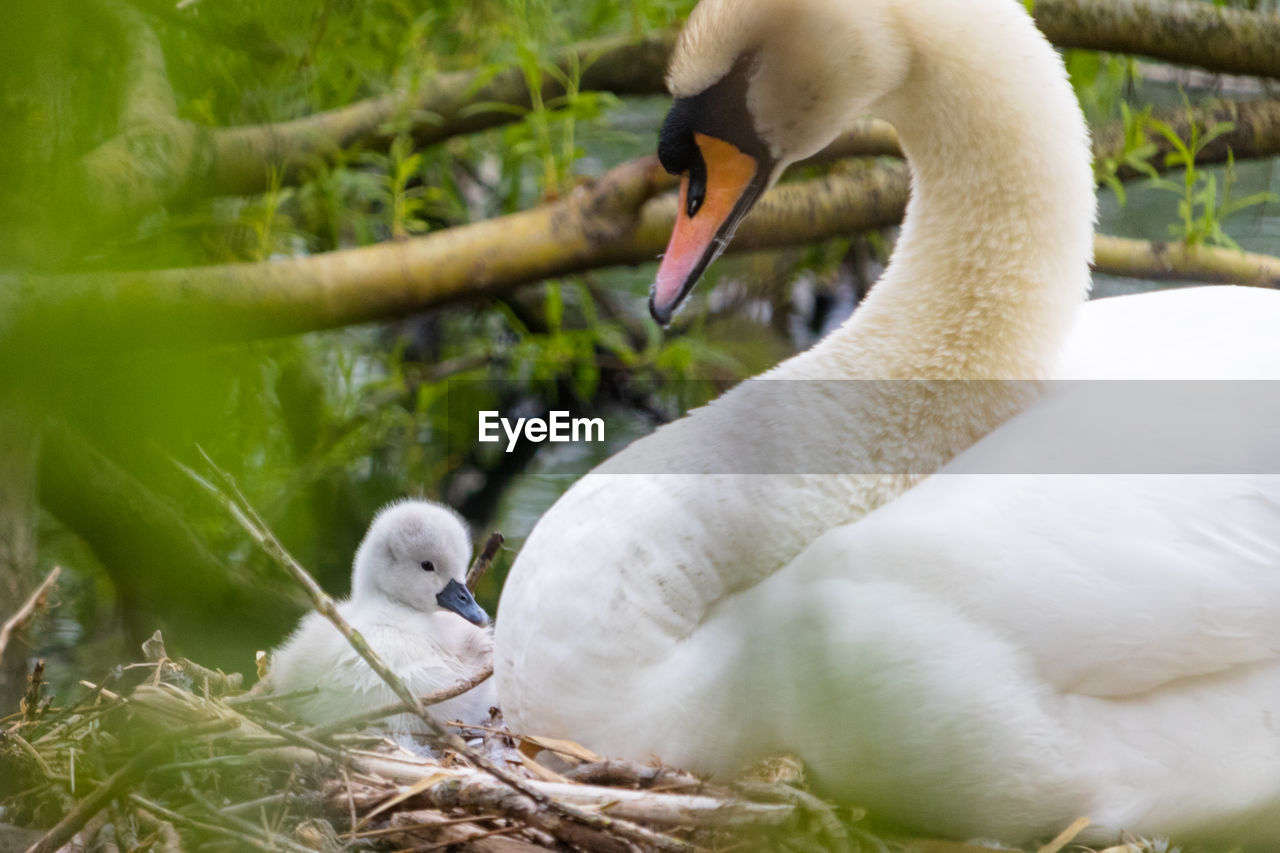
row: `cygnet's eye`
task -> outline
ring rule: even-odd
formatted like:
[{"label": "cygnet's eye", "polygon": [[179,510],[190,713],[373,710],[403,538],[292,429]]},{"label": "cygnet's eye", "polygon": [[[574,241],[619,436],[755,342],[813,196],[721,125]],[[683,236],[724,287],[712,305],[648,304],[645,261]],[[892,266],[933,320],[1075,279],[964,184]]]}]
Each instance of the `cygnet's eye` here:
[{"label": "cygnet's eye", "polygon": [[429,560],[420,562],[421,568],[426,571],[434,572],[435,568],[433,562]]}]

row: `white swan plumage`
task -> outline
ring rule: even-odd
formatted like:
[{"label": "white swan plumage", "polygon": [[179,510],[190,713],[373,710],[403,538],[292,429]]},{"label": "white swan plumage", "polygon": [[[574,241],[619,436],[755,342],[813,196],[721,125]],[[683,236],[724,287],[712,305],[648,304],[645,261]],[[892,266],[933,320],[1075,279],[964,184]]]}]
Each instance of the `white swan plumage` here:
[{"label": "white swan plumage", "polygon": [[[892,262],[864,304],[838,331],[762,376],[770,380],[862,380],[854,394],[814,392],[822,384],[751,381],[633,445],[576,483],[537,524],[514,565],[499,606],[494,671],[506,717],[515,729],[575,739],[599,752],[729,774],[767,755],[792,751],[806,762],[820,791],[917,831],[1018,842],[1054,833],[1082,814],[1094,821],[1081,840],[1114,840],[1121,831],[1267,846],[1280,836],[1280,487],[1280,404],[1257,386],[1211,383],[1225,404],[1188,412],[1175,384],[1039,383],[1040,379],[1280,379],[1280,294],[1239,288],[1202,288],[1085,302],[1095,206],[1087,131],[1059,59],[1016,0],[701,0],[678,41],[667,82],[676,98],[659,146],[664,165],[683,175],[678,222],[650,299],[656,318],[668,320],[755,198],[791,163],[818,150],[854,117],[870,111],[894,122],[913,172],[913,193]],[[1115,388],[1171,390],[1171,402],[1106,408]],[[1165,436],[1170,411],[1188,426]],[[1239,433],[1219,444],[1217,427]]]},{"label": "white swan plumage", "polygon": [[[338,603],[338,611],[416,695],[423,696],[449,687],[477,675],[491,660],[492,640],[487,617],[463,584],[471,556],[470,536],[462,518],[449,507],[425,500],[410,499],[392,503],[376,514],[353,560],[351,598]],[[278,694],[317,689],[288,701],[290,709],[309,722],[325,723],[396,702],[396,695],[324,616],[312,611],[270,658],[268,685]],[[441,721],[483,722],[497,702],[491,678],[458,696],[430,707],[428,712]],[[402,713],[379,723],[400,741],[424,731],[426,725],[412,715]]]}]

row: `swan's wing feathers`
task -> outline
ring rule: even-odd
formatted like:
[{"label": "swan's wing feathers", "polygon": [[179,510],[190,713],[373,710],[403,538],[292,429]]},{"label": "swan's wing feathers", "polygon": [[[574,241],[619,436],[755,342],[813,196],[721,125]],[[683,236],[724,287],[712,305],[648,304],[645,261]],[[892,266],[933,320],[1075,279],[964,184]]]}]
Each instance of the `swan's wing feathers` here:
[{"label": "swan's wing feathers", "polygon": [[1280,494],[1280,478],[1185,478],[1100,482],[1097,510],[1121,531],[1118,544],[1096,528],[1067,538],[1057,546],[1057,559],[1049,563],[1076,580],[1071,587],[1082,600],[1069,610],[1070,623],[1030,639],[1039,668],[1060,691],[1100,696],[1123,696],[1148,692],[1183,679],[1218,675],[1233,669],[1280,658]]},{"label": "swan's wing feathers", "polygon": [[884,579],[921,591],[977,623],[1024,655],[1052,688],[1065,693],[1113,697],[1140,695],[1182,679],[1209,676],[1280,656],[1280,476],[1197,477],[1193,476],[957,476],[935,477],[861,521],[823,536],[800,561],[808,571],[845,571],[867,580]]}]

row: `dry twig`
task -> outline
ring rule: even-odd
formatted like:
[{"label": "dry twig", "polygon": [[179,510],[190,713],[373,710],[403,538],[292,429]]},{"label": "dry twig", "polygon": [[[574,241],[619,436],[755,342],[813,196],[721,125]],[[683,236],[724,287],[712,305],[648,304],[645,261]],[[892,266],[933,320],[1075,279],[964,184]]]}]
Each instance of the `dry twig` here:
[{"label": "dry twig", "polygon": [[195,683],[203,687],[206,692],[223,693],[241,691],[243,684],[243,676],[239,673],[226,674],[218,670],[211,670],[186,658],[174,659],[169,657],[163,639],[161,631],[156,630],[150,638],[141,645],[146,661],[162,666],[169,665],[186,675]]},{"label": "dry twig", "polygon": [[[308,738],[318,740],[344,730],[357,729],[376,721],[404,711],[404,705],[398,702],[315,726],[304,733]],[[467,679],[460,680],[453,685],[418,698],[423,707],[428,707],[448,700],[467,692],[492,676],[493,669],[491,661]]]},{"label": "dry twig", "polygon": [[1058,853],[1064,848],[1082,831],[1091,824],[1091,820],[1087,817],[1079,817],[1050,841],[1038,849],[1037,853]]},{"label": "dry twig", "polygon": [[0,626],[0,658],[3,658],[7,645],[14,633],[25,628],[38,610],[44,605],[47,595],[61,573],[61,567],[55,566],[15,613]]},{"label": "dry twig", "polygon": [[[791,802],[770,802],[756,802],[730,797],[705,794],[684,794],[606,787],[576,783],[526,780],[526,785],[556,799],[582,807],[604,809],[619,817],[669,827],[711,827],[760,829],[785,825],[794,819],[799,798],[794,796]],[[376,787],[366,792],[360,805],[367,807],[380,800],[384,802],[389,792],[410,803],[425,802],[440,808],[471,802],[477,808],[487,801],[493,805],[490,810],[511,816],[496,804],[510,796],[482,772],[466,767],[442,767],[437,763],[414,756],[397,756],[353,750],[354,766],[374,777],[408,788]],[[807,809],[814,804],[806,799],[802,805]]]},{"label": "dry twig", "polygon": [[689,773],[661,765],[647,765],[631,761],[610,759],[581,765],[568,769],[562,774],[565,778],[578,783],[628,788],[673,790],[679,788],[696,788],[706,785],[703,781]]},{"label": "dry twig", "polygon": [[505,541],[504,535],[496,531],[491,533],[483,548],[467,572],[465,584],[468,590],[474,592],[478,583],[491,566],[499,550]]}]

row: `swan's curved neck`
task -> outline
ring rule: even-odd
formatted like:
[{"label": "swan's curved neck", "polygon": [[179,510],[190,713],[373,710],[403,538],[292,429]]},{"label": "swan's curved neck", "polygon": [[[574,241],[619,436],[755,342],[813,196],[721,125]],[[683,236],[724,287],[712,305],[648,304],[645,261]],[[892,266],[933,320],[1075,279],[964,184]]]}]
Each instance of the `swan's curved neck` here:
[{"label": "swan's curved neck", "polygon": [[1088,289],[1095,205],[1087,128],[1055,52],[1012,0],[974,0],[970,3],[928,3],[927,13],[900,20],[913,53],[905,81],[872,109],[895,125],[913,173],[913,191],[897,246],[888,269],[854,317],[825,344],[826,354],[865,376],[927,378],[1040,378],[1049,374]]},{"label": "swan's curved neck", "polygon": [[[516,726],[536,719],[549,732],[606,744],[628,731],[637,756],[662,743],[666,759],[702,763],[787,750],[790,744],[772,741],[794,695],[755,683],[759,656],[748,653],[755,623],[737,592],[768,578],[808,549],[842,578],[847,555],[822,534],[863,517],[982,437],[1025,402],[1029,382],[857,382],[838,392],[825,383],[745,382],[711,405],[646,437],[574,487],[533,530],[507,583],[498,622],[498,683]],[[1031,378],[1049,375],[1087,289],[1094,204],[1086,129],[1058,58],[1014,0],[883,0],[908,48],[906,79],[872,108],[896,125],[914,172],[914,191],[893,260],[865,303],[840,330],[768,374],[770,379]],[[785,8],[855,15],[877,0],[787,1]],[[673,727],[668,718],[640,713],[659,692],[675,707],[700,709]],[[714,472],[743,470],[762,461],[766,470],[798,472],[790,476],[714,476]],[[678,470],[681,475],[617,479],[609,474]],[[582,524],[603,510],[619,510],[618,523]],[[724,11],[752,4],[726,0],[710,8]],[[856,93],[860,81],[829,79]]]}]

